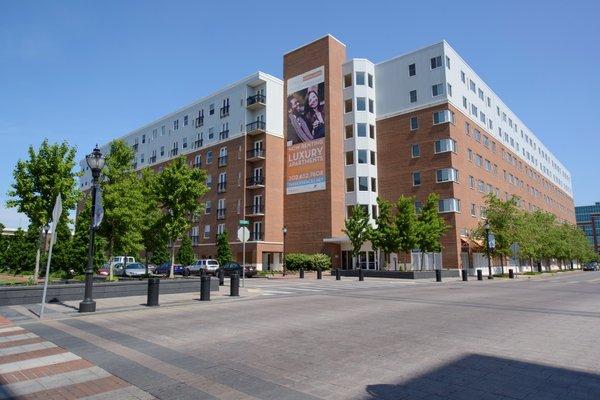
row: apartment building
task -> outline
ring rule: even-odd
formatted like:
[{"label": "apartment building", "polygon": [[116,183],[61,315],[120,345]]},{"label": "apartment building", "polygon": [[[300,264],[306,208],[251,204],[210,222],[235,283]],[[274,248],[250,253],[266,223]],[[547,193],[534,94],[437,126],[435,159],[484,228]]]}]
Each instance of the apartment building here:
[{"label": "apartment building", "polygon": [[582,229],[596,252],[600,254],[600,202],[596,202],[594,205],[576,206],[575,208],[576,220],[579,228]]},{"label": "apartment building", "polygon": [[[207,169],[211,189],[205,200],[207,214],[193,224],[191,235],[198,257],[215,255],[215,234],[225,229],[235,233],[239,219],[251,220],[252,241],[246,258],[261,268],[278,268],[283,250],[282,227],[287,227],[286,252],[321,252],[331,256],[334,267],[353,268],[349,239],[343,232],[344,222],[354,205],[364,206],[373,219],[377,214],[377,196],[395,202],[400,195],[414,196],[417,209],[432,191],[440,195],[439,210],[451,227],[442,240],[443,252],[426,256],[426,268],[478,268],[483,262],[482,245],[471,239],[470,233],[485,217],[485,195],[492,192],[504,200],[516,195],[523,210],[543,209],[553,213],[561,220],[575,223],[570,172],[446,41],[378,63],[365,59],[346,59],[346,45],[329,34],[283,55],[283,81],[260,72],[122,137],[136,150],[136,168],[150,167],[159,169],[172,158],[184,154],[192,166]],[[379,268],[380,258],[367,242],[358,261],[363,268]],[[392,266],[403,260],[417,269],[421,254],[416,249],[407,260],[400,255],[391,255]],[[241,261],[241,248],[231,234],[235,254]],[[89,187],[89,175],[82,177],[82,189]]]},{"label": "apartment building", "polygon": [[[268,269],[280,266],[283,247],[283,211],[281,205],[283,201],[283,130],[282,81],[268,74],[258,72],[250,76],[121,137],[135,152],[134,169],[151,168],[159,172],[170,160],[183,155],[192,167],[205,169],[207,173],[207,184],[210,189],[204,198],[204,215],[193,221],[190,235],[197,258],[208,258],[216,256],[216,235],[227,230],[235,257],[242,260],[242,244],[236,239],[239,220],[246,219],[250,221],[250,237],[246,247],[246,259],[260,268]],[[84,173],[81,179],[81,190],[88,190],[91,184],[91,175],[83,159],[80,164]],[[109,150],[109,144],[105,144],[100,150],[106,155]]]}]

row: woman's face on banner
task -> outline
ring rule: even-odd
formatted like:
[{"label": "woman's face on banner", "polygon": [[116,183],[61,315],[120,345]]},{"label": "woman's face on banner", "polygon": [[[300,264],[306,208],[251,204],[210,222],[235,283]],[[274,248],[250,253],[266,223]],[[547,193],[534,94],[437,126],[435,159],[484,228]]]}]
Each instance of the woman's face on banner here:
[{"label": "woman's face on banner", "polygon": [[310,92],[308,96],[308,103],[309,107],[314,109],[315,108],[318,106],[319,102],[319,100],[317,94],[314,92]]}]

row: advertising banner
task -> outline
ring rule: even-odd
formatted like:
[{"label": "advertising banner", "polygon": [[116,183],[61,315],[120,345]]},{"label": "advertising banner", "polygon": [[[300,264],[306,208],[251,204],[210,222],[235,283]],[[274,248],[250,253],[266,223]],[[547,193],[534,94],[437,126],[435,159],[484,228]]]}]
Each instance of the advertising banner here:
[{"label": "advertising banner", "polygon": [[324,190],[326,186],[325,165],[325,140],[326,132],[325,113],[326,101],[325,97],[324,66],[320,67],[291,78],[287,82],[287,106],[288,110],[287,121],[287,159],[286,194],[293,194]]}]

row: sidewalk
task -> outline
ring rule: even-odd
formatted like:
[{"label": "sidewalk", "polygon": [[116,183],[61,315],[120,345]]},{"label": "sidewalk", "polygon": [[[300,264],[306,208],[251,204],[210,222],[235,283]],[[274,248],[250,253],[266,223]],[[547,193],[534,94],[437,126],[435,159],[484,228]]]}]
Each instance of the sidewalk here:
[{"label": "sidewalk", "polygon": [[154,399],[154,397],[134,386],[114,376],[84,359],[14,324],[4,317],[0,317],[0,399],[42,399],[46,400],[63,399],[115,400],[124,399]]}]

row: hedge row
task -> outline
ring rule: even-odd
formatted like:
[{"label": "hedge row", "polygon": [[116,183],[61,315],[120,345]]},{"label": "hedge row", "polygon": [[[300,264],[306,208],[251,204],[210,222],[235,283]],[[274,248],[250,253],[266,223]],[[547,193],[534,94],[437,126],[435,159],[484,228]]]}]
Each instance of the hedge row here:
[{"label": "hedge row", "polygon": [[328,270],[331,268],[331,260],[329,256],[325,254],[312,254],[294,253],[290,253],[285,255],[285,261],[286,269],[294,271],[298,270],[302,267],[305,271]]}]

